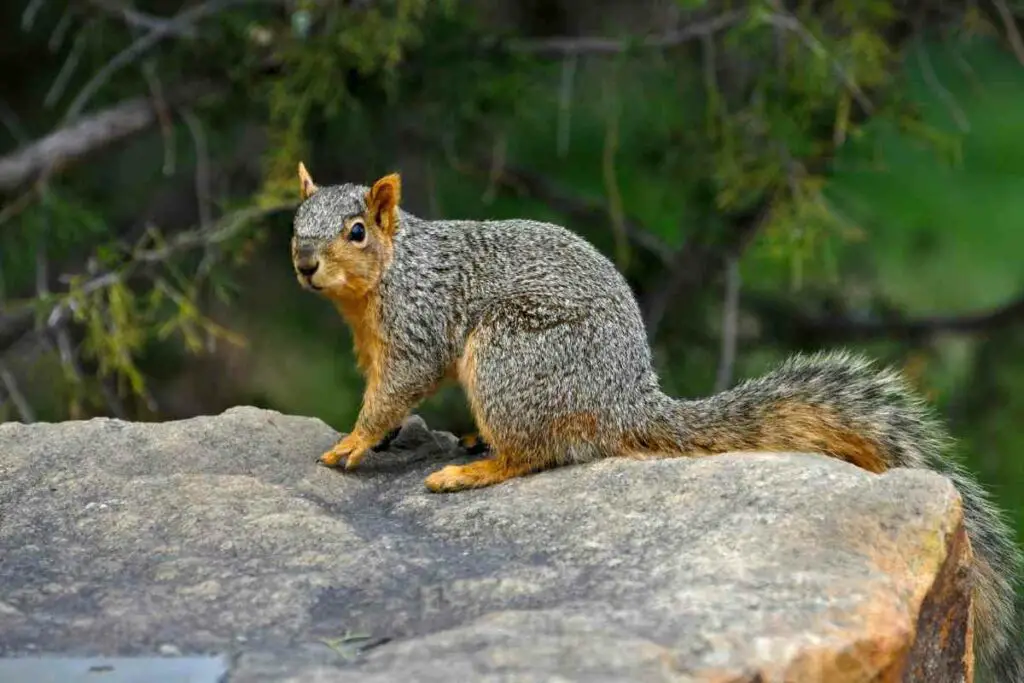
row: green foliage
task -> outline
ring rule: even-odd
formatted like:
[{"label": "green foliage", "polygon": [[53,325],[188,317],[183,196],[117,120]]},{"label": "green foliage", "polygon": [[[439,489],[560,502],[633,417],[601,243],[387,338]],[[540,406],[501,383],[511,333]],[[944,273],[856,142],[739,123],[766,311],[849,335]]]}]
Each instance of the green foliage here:
[{"label": "green foliage", "polygon": [[[893,70],[900,57],[881,36],[896,18],[889,3],[842,4],[835,17],[816,16],[808,10],[798,15],[781,15],[767,5],[752,13],[748,20],[724,32],[719,45],[692,50],[693,59],[680,60],[659,52],[634,51],[606,63],[579,65],[567,91],[563,83],[563,66],[544,61],[523,64],[529,85],[516,91],[530,104],[502,129],[502,149],[508,150],[509,162],[555,172],[560,181],[584,197],[605,198],[613,227],[622,217],[634,217],[673,246],[685,243],[724,212],[727,216],[766,204],[768,218],[754,256],[784,259],[794,282],[799,284],[806,264],[828,264],[832,242],[861,238],[862,232],[823,194],[831,159],[844,144],[861,136],[861,123],[852,119],[854,110],[870,100],[863,94],[893,87]],[[746,61],[778,65],[733,79],[729,72],[733,52]],[[898,102],[884,107],[872,104],[872,114],[898,110]],[[826,32],[823,25],[838,20],[841,25]]]},{"label": "green foliage", "polygon": [[260,89],[266,105],[270,142],[264,186],[256,202],[268,206],[294,197],[297,161],[307,156],[306,131],[312,117],[334,118],[340,116],[346,106],[357,106],[350,98],[348,84],[351,70],[364,79],[377,82],[388,101],[394,103],[398,68],[406,51],[421,41],[420,23],[431,4],[426,0],[391,0],[365,8],[335,3],[302,6],[293,13],[290,25],[253,26],[253,35],[270,34],[265,40],[273,40],[276,59],[280,62],[281,76],[270,79]]},{"label": "green foliage", "polygon": [[[952,158],[943,149],[902,133],[892,121],[876,120],[866,126],[864,143],[852,146],[837,160],[828,193],[871,237],[852,250],[850,257],[872,266],[871,278],[881,297],[907,311],[926,313],[937,310],[977,310],[1000,304],[1021,290],[1024,274],[1017,257],[1021,243],[1019,217],[1024,209],[1024,178],[1019,161],[1024,158],[1024,121],[1006,114],[1024,103],[1024,77],[1013,57],[995,48],[988,40],[962,44],[921,46],[920,58],[909,62],[906,92],[920,107],[922,123],[951,141],[957,152]],[[970,127],[966,133],[959,132],[958,119]]]},{"label": "green foliage", "polygon": [[[741,261],[744,295],[772,297],[813,312],[831,305],[869,320],[884,311],[906,315],[993,307],[1020,290],[1023,133],[1017,112],[1024,88],[1019,64],[1004,44],[1005,27],[981,5],[928,4],[926,13],[884,0],[840,0],[834,3],[716,2],[677,0],[682,23],[733,7],[748,10],[744,18],[679,45],[653,48],[614,26],[625,46],[616,54],[568,56],[533,51],[512,18],[478,3],[418,0],[330,3],[301,0],[288,6],[257,2],[201,21],[192,40],[168,39],[99,88],[89,109],[201,77],[228,86],[221,98],[196,105],[209,160],[229,159],[252,126],[266,134],[257,179],[242,183],[211,167],[210,218],[189,229],[135,225],[142,198],[203,164],[196,132],[181,123],[166,125],[88,166],[54,177],[38,200],[1,228],[3,285],[12,306],[34,296],[35,261],[42,245],[54,271],[80,273],[36,302],[43,319],[57,307],[70,315],[86,368],[80,373],[60,363],[60,392],[76,415],[102,410],[100,378],[146,404],[170,350],[205,353],[219,338],[242,344],[253,361],[242,384],[243,400],[322,417],[343,429],[356,415],[361,391],[343,326],[327,304],[295,288],[287,259],[288,221],[261,221],[266,212],[295,205],[297,163],[304,159],[319,179],[360,179],[404,166],[409,207],[422,214],[486,218],[526,216],[568,224],[615,258],[643,299],[669,276],[664,262],[626,238],[627,229],[649,232],[670,250],[720,241],[752,214],[764,221]],[[712,281],[675,306],[653,346],[667,389],[683,395],[711,390],[720,353],[720,291]],[[984,385],[980,357],[993,354],[970,339],[909,344],[885,338],[871,345],[872,353],[905,365],[943,407],[955,406],[970,379]],[[80,63],[60,95],[21,113],[35,136],[56,124],[92,74],[138,35],[115,16],[74,15],[85,35]],[[799,344],[815,344],[752,307],[741,315],[741,346],[735,376],[762,372]],[[604,208],[597,220],[581,221],[528,193],[508,192],[497,179],[506,165],[536,174],[569,197]],[[1005,419],[978,419],[970,450],[1012,452],[1022,437]],[[439,427],[466,425],[465,410],[448,394],[424,406]],[[39,78],[28,79],[40,103],[62,64],[39,57]],[[44,44],[59,16],[39,15],[33,35]],[[1014,470],[981,463],[990,478],[1019,476]],[[137,2],[138,10],[157,14],[165,8]]]}]

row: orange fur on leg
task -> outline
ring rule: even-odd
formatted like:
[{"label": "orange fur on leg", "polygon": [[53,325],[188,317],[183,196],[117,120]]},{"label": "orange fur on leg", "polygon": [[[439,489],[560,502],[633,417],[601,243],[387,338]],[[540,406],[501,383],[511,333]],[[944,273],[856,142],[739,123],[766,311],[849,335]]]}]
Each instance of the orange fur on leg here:
[{"label": "orange fur on leg", "polygon": [[368,452],[396,437],[401,423],[415,401],[415,397],[404,396],[381,388],[381,383],[377,373],[378,363],[373,363],[370,369],[368,381],[363,400],[363,405],[352,432],[339,441],[335,446],[320,457],[319,463],[332,467],[336,466],[342,458],[346,458],[345,469],[350,470],[354,469]]},{"label": "orange fur on leg", "polygon": [[496,457],[478,460],[465,465],[450,465],[428,476],[425,481],[426,487],[433,492],[453,492],[473,488],[485,487],[500,483],[509,479],[529,474],[532,469],[528,463],[511,461],[507,457],[497,456]]}]

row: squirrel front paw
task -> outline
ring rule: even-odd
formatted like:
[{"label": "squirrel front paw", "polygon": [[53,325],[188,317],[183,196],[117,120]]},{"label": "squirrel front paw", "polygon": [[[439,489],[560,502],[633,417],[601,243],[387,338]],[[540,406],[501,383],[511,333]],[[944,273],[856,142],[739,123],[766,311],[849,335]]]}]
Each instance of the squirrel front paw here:
[{"label": "squirrel front paw", "polygon": [[337,467],[342,459],[345,458],[345,470],[351,470],[355,468],[374,444],[365,438],[353,432],[342,439],[333,447],[318,458],[320,464],[330,467]]}]

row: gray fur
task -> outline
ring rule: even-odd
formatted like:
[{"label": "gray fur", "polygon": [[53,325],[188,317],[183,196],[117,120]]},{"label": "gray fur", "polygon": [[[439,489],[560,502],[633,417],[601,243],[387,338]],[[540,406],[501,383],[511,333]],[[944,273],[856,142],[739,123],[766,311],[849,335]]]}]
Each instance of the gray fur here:
[{"label": "gray fur", "polygon": [[301,241],[317,245],[321,245],[339,234],[345,218],[363,214],[367,209],[365,197],[370,188],[354,185],[323,188],[298,207],[293,223],[295,236]]},{"label": "gray fur", "polygon": [[[485,422],[497,424],[539,453],[555,449],[548,459],[567,464],[615,454],[624,434],[643,434],[655,425],[673,435],[679,453],[718,452],[713,444],[753,437],[768,407],[790,399],[827,408],[851,429],[881,445],[888,467],[929,468],[949,476],[963,497],[965,525],[975,552],[995,573],[974,572],[976,602],[988,605],[991,623],[977,623],[979,662],[1005,683],[1024,683],[1024,653],[1021,649],[1024,606],[1013,604],[1022,572],[1021,554],[1003,517],[985,493],[950,456],[952,442],[943,427],[897,372],[876,369],[864,358],[843,352],[794,357],[772,372],[717,395],[694,401],[679,401],[661,393],[640,312],[629,286],[613,264],[590,244],[562,226],[527,220],[481,221],[426,221],[401,210],[393,257],[379,284],[380,316],[390,352],[383,361],[386,391],[404,397],[410,408],[428,394],[462,355],[471,336],[476,350],[477,397]],[[365,185],[324,186],[297,209],[294,228],[298,241],[320,248],[338,234],[345,218],[365,211]],[[599,436],[587,441],[553,445],[548,428],[558,417],[584,413],[597,416]]]}]

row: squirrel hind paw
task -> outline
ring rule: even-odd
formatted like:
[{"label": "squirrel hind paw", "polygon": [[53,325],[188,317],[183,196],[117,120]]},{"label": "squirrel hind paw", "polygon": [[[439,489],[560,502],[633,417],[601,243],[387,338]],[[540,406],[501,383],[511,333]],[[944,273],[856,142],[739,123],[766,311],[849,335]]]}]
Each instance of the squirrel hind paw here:
[{"label": "squirrel hind paw", "polygon": [[435,493],[460,491],[466,489],[486,487],[500,483],[509,479],[525,475],[531,471],[529,467],[523,466],[511,466],[494,457],[475,461],[465,465],[450,465],[429,475],[425,481],[426,488]]},{"label": "squirrel hind paw", "polygon": [[454,492],[479,486],[477,479],[463,470],[467,469],[462,466],[450,465],[429,475],[425,480],[425,485],[428,490],[435,493]]}]

